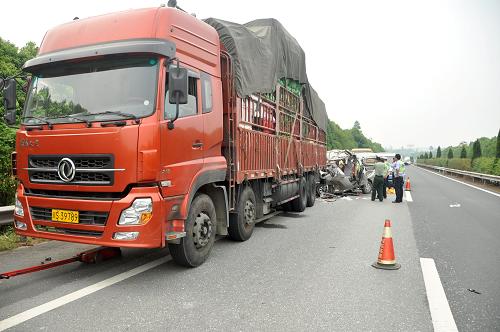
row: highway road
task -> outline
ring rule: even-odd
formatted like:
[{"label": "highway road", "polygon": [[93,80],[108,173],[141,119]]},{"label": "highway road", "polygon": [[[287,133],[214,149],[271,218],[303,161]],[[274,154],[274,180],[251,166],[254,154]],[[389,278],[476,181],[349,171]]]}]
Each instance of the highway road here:
[{"label": "highway road", "polygon": [[[462,331],[490,331],[499,329],[500,297],[499,197],[474,189],[420,169],[408,167],[412,184],[411,201],[393,205],[390,200],[371,202],[367,196],[341,198],[334,201],[318,200],[315,206],[300,214],[284,214],[259,225],[248,242],[238,243],[222,238],[218,240],[208,261],[197,269],[187,269],[176,266],[170,259],[167,250],[124,250],[122,258],[91,265],[76,263],[50,270],[0,281],[0,329],[8,327],[13,331],[47,330],[51,331],[84,330],[115,331],[191,330],[292,331],[314,330],[339,331],[432,331],[437,323],[435,307],[429,304],[429,275],[422,272],[421,258],[433,258],[458,329]],[[0,271],[19,268],[38,263],[50,255],[54,259],[70,256],[90,247],[56,242],[48,242],[29,248],[23,248],[0,254]],[[377,270],[370,266],[377,258],[385,218],[391,220],[397,260],[403,267],[396,271]],[[471,293],[467,288],[473,289],[482,294]]]},{"label": "highway road", "polygon": [[[412,186],[412,196],[414,201],[408,205],[411,216],[420,256],[434,259],[458,328],[463,331],[500,331],[500,195],[485,192],[435,174],[422,168],[410,167],[409,174]],[[481,294],[469,291],[468,289],[477,291]]]}]

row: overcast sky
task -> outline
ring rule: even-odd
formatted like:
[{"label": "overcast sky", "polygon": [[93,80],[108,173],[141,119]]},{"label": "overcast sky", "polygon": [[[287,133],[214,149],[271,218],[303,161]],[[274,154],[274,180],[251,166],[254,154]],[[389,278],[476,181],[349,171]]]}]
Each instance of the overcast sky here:
[{"label": "overcast sky", "polygon": [[[199,18],[215,17],[240,23],[255,19],[272,17],[278,19],[299,42],[305,51],[309,80],[325,102],[329,117],[343,128],[351,128],[355,120],[359,120],[365,135],[387,146],[447,146],[485,136],[496,136],[500,126],[500,0],[473,0],[357,1],[259,1],[207,1],[179,0],[178,5]],[[161,2],[145,0],[139,1],[128,0],[114,1],[97,0],[75,1],[29,1],[18,0],[3,2],[0,36],[20,46],[31,40],[40,45],[46,29],[71,20],[76,16],[82,18],[125,9],[158,6]]]}]

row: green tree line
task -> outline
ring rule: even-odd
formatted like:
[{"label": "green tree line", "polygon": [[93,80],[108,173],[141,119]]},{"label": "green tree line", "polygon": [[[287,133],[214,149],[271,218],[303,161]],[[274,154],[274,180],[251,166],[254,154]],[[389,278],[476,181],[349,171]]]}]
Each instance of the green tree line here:
[{"label": "green tree line", "polygon": [[[13,204],[15,185],[15,180],[11,175],[11,154],[15,147],[15,128],[7,127],[3,121],[0,121],[0,206]],[[0,37],[0,77],[3,78],[9,77],[20,73],[25,62],[34,57],[38,53],[38,48],[34,42],[29,42],[23,47],[19,48],[10,42],[5,40]],[[25,99],[25,95],[22,91],[22,87],[27,83],[24,79],[20,78],[18,80],[17,107],[18,119],[21,114]],[[3,102],[0,102],[0,115],[4,115],[4,109]]]},{"label": "green tree line", "polygon": [[432,155],[432,151],[422,153],[418,158],[418,162],[431,165],[446,167],[489,174],[500,175],[500,129],[498,135],[490,138],[482,137],[468,143],[463,143],[459,145],[442,148],[439,145],[434,159]]},{"label": "green tree line", "polygon": [[327,150],[336,149],[342,149],[365,148],[371,148],[375,152],[383,152],[384,150],[381,144],[374,142],[363,135],[360,124],[357,120],[351,129],[343,129],[337,124],[333,121],[329,120],[327,127]]}]

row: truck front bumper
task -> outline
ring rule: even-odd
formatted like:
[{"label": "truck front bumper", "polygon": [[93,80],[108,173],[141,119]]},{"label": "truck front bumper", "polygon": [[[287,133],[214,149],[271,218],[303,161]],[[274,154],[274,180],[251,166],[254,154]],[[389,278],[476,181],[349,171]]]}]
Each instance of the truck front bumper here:
[{"label": "truck front bumper", "polygon": [[[25,224],[24,230],[19,227],[20,223],[15,222],[17,234],[24,236],[104,246],[115,247],[155,248],[165,246],[165,209],[167,205],[161,196],[158,187],[133,187],[125,197],[118,200],[99,200],[54,198],[45,196],[26,195],[22,183],[17,187],[17,197],[23,208],[24,216],[14,215],[14,219]],[[129,208],[136,198],[151,198],[153,205],[152,218],[146,223],[142,225],[118,225],[118,221],[123,210]],[[79,223],[74,223],[52,221],[52,209],[79,211]],[[126,240],[117,236],[117,233],[125,234],[134,232],[135,238]]]}]

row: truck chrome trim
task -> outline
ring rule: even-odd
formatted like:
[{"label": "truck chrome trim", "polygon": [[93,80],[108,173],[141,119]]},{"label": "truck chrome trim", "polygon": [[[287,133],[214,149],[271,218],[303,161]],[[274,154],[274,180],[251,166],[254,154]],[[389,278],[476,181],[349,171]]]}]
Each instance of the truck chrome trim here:
[{"label": "truck chrome trim", "polygon": [[[119,171],[123,171],[127,170],[125,168],[109,169],[94,169],[80,168],[76,168],[75,171],[78,172],[106,172]],[[23,168],[23,170],[34,171],[36,171],[57,172],[59,168],[41,168],[33,167],[29,167],[27,168]]]},{"label": "truck chrome trim", "polygon": [[38,66],[46,64],[64,61],[89,57],[115,54],[134,53],[152,53],[162,55],[172,59],[175,56],[176,48],[174,43],[165,39],[130,39],[126,40],[86,45],[68,49],[64,49],[57,51],[40,55],[28,61],[24,64],[23,69],[29,71]]},{"label": "truck chrome trim", "polygon": [[67,158],[62,158],[59,162],[57,167],[59,178],[65,182],[70,182],[74,179],[76,171],[76,168],[74,163],[71,159]]}]

